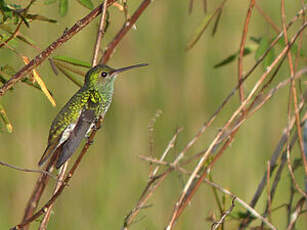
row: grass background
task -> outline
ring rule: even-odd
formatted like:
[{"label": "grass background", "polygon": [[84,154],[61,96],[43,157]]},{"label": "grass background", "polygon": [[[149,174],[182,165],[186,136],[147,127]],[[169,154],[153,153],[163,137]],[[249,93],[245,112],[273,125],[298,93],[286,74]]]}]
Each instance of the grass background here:
[{"label": "grass background", "polygon": [[[200,2],[195,0],[193,14],[188,16],[188,1],[156,0],[148,8],[138,21],[136,30],[131,30],[119,45],[108,64],[115,68],[137,63],[150,63],[149,67],[131,71],[121,75],[118,79],[112,105],[106,117],[102,128],[97,134],[94,142],[76,174],[57,202],[48,229],[120,229],[125,216],[134,206],[148,179],[148,165],[138,158],[137,154],[148,154],[149,150],[148,124],[157,110],[161,109],[163,113],[156,123],[154,133],[154,155],[160,156],[177,127],[184,127],[184,131],[179,137],[174,151],[170,154],[169,159],[173,158],[193,136],[237,83],[237,62],[215,70],[213,66],[239,49],[243,25],[249,1],[235,0],[227,2],[220,23],[218,31],[214,37],[210,36],[212,25],[193,49],[188,52],[183,51],[185,46],[204,16]],[[52,91],[58,107],[53,108],[41,92],[20,83],[15,86],[15,90],[6,94],[1,100],[14,127],[13,134],[1,133],[0,142],[1,161],[28,168],[37,168],[37,163],[46,146],[48,133],[51,122],[59,110],[78,88],[62,75],[55,76],[46,60],[38,69],[48,87]],[[264,172],[265,168],[287,122],[288,89],[284,88],[243,126],[231,146],[212,170],[214,180],[244,200],[249,202]],[[27,201],[36,180],[37,174],[26,174],[6,168],[0,168],[0,229],[7,229],[20,221]],[[49,24],[42,22],[32,22],[30,28],[23,28],[22,32],[34,40],[42,50],[61,35],[66,28],[71,26],[89,11],[74,1],[69,1],[69,10],[67,16],[60,18],[56,4],[47,6],[39,1],[30,9],[34,12],[59,20],[58,24]],[[165,227],[175,201],[178,197],[186,178],[174,172],[160,187],[150,202],[153,206],[140,213],[146,217],[130,229],[161,229]],[[205,185],[199,191],[177,224],[177,229],[208,229],[212,224],[205,219],[211,212],[218,213],[211,188]],[[54,55],[66,55],[87,61],[91,61],[98,23],[97,19],[56,51]],[[239,101],[237,95],[209,130],[187,154],[190,155],[207,147],[215,134],[238,105]],[[272,37],[275,33],[258,13],[254,10],[249,29],[249,35],[257,37]],[[124,21],[124,15],[113,7],[111,11],[111,25],[103,41],[103,46],[112,39]],[[289,178],[288,171],[284,170],[283,176],[272,207],[288,202]],[[256,1],[268,13],[281,28],[280,1]],[[18,69],[24,64],[8,49],[0,49],[0,63],[10,63]],[[273,212],[273,223],[282,229],[286,225],[285,208]],[[300,7],[300,1],[286,1],[287,20],[291,19]],[[38,53],[30,47],[20,44],[17,50],[28,56],[33,57]],[[255,62],[254,53],[244,58],[244,71]],[[262,72],[261,67],[253,78],[246,83],[246,93]],[[128,1],[130,15],[141,1]],[[298,222],[297,230],[306,228],[307,223],[303,216]],[[279,80],[289,77],[289,71],[285,68],[278,76]],[[303,183],[303,173],[301,169],[295,173],[299,183]],[[52,180],[42,201],[46,201],[52,190]],[[219,3],[208,1],[210,13]],[[261,213],[265,203],[260,201],[256,209]],[[235,229],[236,221],[230,221],[228,229]],[[36,229],[38,224],[32,224],[32,229]],[[294,151],[297,157],[300,152]],[[231,201],[227,198],[228,206]],[[235,211],[241,210],[236,206]],[[92,1],[97,5],[99,1]]]}]

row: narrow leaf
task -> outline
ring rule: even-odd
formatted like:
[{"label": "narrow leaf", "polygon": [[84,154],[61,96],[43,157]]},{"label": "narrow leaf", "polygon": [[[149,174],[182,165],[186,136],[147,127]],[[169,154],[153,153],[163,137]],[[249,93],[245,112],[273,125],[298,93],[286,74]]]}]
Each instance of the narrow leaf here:
[{"label": "narrow leaf", "polygon": [[214,36],[217,30],[219,23],[223,10],[221,9],[218,13],[218,14],[215,21],[213,30],[212,31],[212,36]]},{"label": "narrow leaf", "polygon": [[[239,54],[239,51],[237,51],[237,52],[227,57],[217,64],[213,66],[215,67],[213,68],[218,68],[230,63],[236,59]],[[250,50],[253,50],[249,47],[245,47],[244,49],[243,56],[245,56],[251,53],[252,51]]]},{"label": "narrow leaf", "polygon": [[75,84],[80,87],[82,87],[83,83],[75,76],[68,71],[67,70],[56,63],[55,62],[56,67],[70,80]]},{"label": "narrow leaf", "polygon": [[208,26],[215,16],[217,16],[220,11],[222,11],[225,4],[227,0],[224,0],[215,10],[215,11],[205,16],[205,17],[200,25],[196,30],[190,41],[188,43],[186,47],[186,51],[190,49],[195,45],[202,35],[207,28]]},{"label": "narrow leaf", "polygon": [[208,26],[211,20],[212,20],[213,15],[212,13],[207,15],[206,15],[202,22],[198,27],[194,33],[194,34],[188,43],[186,47],[186,51],[187,50],[191,49],[195,45],[202,35]]},{"label": "narrow leaf", "polygon": [[12,133],[13,129],[13,127],[8,118],[5,111],[3,106],[0,103],[0,117],[1,117],[4,124],[5,124],[6,128],[9,133]]},{"label": "narrow leaf", "polygon": [[68,0],[59,0],[59,12],[60,16],[65,16],[67,14],[68,8]]},{"label": "narrow leaf", "polygon": [[56,60],[68,63],[73,65],[82,67],[89,68],[91,67],[91,64],[87,62],[74,58],[66,56],[56,56],[52,58],[55,60]]},{"label": "narrow leaf", "polygon": [[215,67],[213,68],[218,68],[223,66],[229,63],[230,63],[235,60],[238,55],[238,52],[236,52],[236,53],[229,56],[217,64],[213,66]]},{"label": "narrow leaf", "polygon": [[53,60],[54,64],[57,64],[57,66],[60,66],[65,69],[71,72],[79,75],[80,75],[83,79],[86,73],[83,71],[78,70],[66,63],[61,62],[56,60]]},{"label": "narrow leaf", "polygon": [[[45,84],[38,73],[34,68],[32,71],[32,72],[35,80],[38,84],[42,90],[43,92],[54,107],[56,106],[56,103],[53,97],[52,97]],[[28,65],[29,61],[28,57],[24,56],[22,56],[23,60],[25,63],[26,65],[27,63]]]},{"label": "narrow leaf", "polygon": [[94,9],[94,6],[91,0],[77,0],[80,4],[91,10]]},{"label": "narrow leaf", "polygon": [[48,22],[52,23],[56,23],[57,21],[53,19],[48,18],[44,16],[36,14],[26,14],[26,16],[25,16],[27,19],[36,20]]}]

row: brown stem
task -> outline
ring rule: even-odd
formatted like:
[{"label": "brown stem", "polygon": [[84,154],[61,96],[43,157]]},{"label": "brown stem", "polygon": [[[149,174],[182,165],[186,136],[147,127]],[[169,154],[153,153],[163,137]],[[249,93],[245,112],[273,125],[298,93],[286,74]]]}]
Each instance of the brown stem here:
[{"label": "brown stem", "polygon": [[45,205],[34,214],[29,216],[23,220],[21,224],[14,226],[16,227],[11,228],[11,230],[16,230],[21,229],[28,225],[35,220],[45,213],[48,209],[56,200],[61,194],[68,183],[74,174],[80,163],[86,153],[92,142],[95,136],[96,132],[100,127],[102,120],[100,118],[96,124],[97,129],[92,130],[90,137],[89,137],[87,142],[84,146],[82,150],[77,159],[65,178],[64,182],[61,185]]},{"label": "brown stem", "polygon": [[144,11],[152,1],[153,0],[144,0],[137,9],[129,20],[126,21],[121,29],[114,38],[108,45],[99,63],[106,63],[110,58],[115,48],[125,35],[133,26],[137,20]]},{"label": "brown stem", "polygon": [[[40,199],[44,191],[49,178],[47,175],[43,174],[38,177],[36,184],[32,193],[29,200],[28,201],[25,211],[22,221],[23,222],[31,216],[32,216],[38,205]],[[55,160],[57,156],[57,154],[55,153],[50,160],[47,165],[45,169],[47,172],[51,173],[53,169],[53,165]],[[25,230],[29,229],[29,225],[24,225],[24,226],[23,230]]]},{"label": "brown stem", "polygon": [[100,48],[101,41],[104,34],[104,28],[105,20],[107,5],[107,1],[104,1],[104,5],[102,6],[101,4],[101,7],[103,7],[102,13],[101,17],[98,31],[95,45],[93,57],[92,64],[92,66],[95,66],[97,64],[98,56]]},{"label": "brown stem", "polygon": [[[240,83],[242,78],[243,72],[243,57],[245,45],[246,40],[248,31],[248,27],[252,13],[255,3],[255,0],[250,0],[250,3],[248,11],[246,17],[243,30],[240,47],[238,62],[238,82]],[[244,91],[243,84],[241,84],[240,87],[239,94],[241,102],[241,104],[244,100]]]},{"label": "brown stem", "polygon": [[[295,74],[293,64],[293,62],[290,50],[288,50],[288,54],[287,52],[289,66],[292,79],[291,82],[291,91],[293,99],[294,109],[294,110],[296,117],[296,124],[299,142],[299,145],[305,173],[305,176],[307,176],[307,161],[306,157],[304,153],[304,146],[301,128],[300,125],[300,120],[298,106],[297,92],[295,84],[294,76]],[[286,23],[285,9],[285,5],[284,0],[281,1],[281,6],[282,24],[284,35],[285,40],[285,44],[288,45],[289,43],[287,32]]]},{"label": "brown stem", "polygon": [[[59,187],[63,184],[63,181],[65,176],[66,168],[67,170],[68,161],[66,161],[64,165],[60,168],[60,172],[58,178],[58,182],[56,184],[55,189],[53,194],[54,194],[58,191]],[[46,213],[39,227],[39,230],[46,230],[50,217],[53,205],[50,205],[46,212]]]}]

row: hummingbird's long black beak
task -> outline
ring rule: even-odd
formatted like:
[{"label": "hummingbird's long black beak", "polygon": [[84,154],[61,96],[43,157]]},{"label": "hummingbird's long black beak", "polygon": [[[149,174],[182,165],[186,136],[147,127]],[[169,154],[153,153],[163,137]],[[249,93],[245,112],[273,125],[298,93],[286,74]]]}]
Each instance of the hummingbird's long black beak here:
[{"label": "hummingbird's long black beak", "polygon": [[112,75],[117,74],[121,72],[122,72],[135,68],[147,66],[149,64],[144,63],[142,64],[138,64],[125,67],[117,69],[114,70],[109,73]]}]

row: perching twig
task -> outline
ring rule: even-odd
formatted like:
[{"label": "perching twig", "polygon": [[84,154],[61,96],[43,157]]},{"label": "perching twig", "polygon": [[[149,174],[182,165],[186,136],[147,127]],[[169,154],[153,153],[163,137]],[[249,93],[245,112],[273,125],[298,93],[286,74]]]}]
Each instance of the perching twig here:
[{"label": "perching twig", "polygon": [[56,200],[61,194],[68,183],[74,174],[80,163],[82,159],[86,153],[92,142],[95,136],[96,132],[100,127],[102,120],[100,118],[96,124],[97,129],[95,129],[91,132],[91,134],[88,139],[87,143],[84,146],[82,150],[71,169],[70,170],[65,178],[63,183],[61,184],[56,193],[53,194],[53,195],[43,207],[39,209],[36,213],[31,216],[27,218],[20,224],[15,226],[16,227],[11,228],[11,230],[17,230],[23,228],[23,227],[28,225],[35,220],[45,213],[48,209]]},{"label": "perching twig", "polygon": [[[62,167],[61,165],[60,172],[58,177],[59,181],[56,184],[53,195],[54,194],[55,194],[63,183],[63,181],[65,177],[65,173],[67,168],[68,162],[67,160]],[[53,205],[50,205],[48,208],[44,217],[40,224],[39,229],[40,230],[45,230],[47,229],[47,225],[49,221]]]}]

